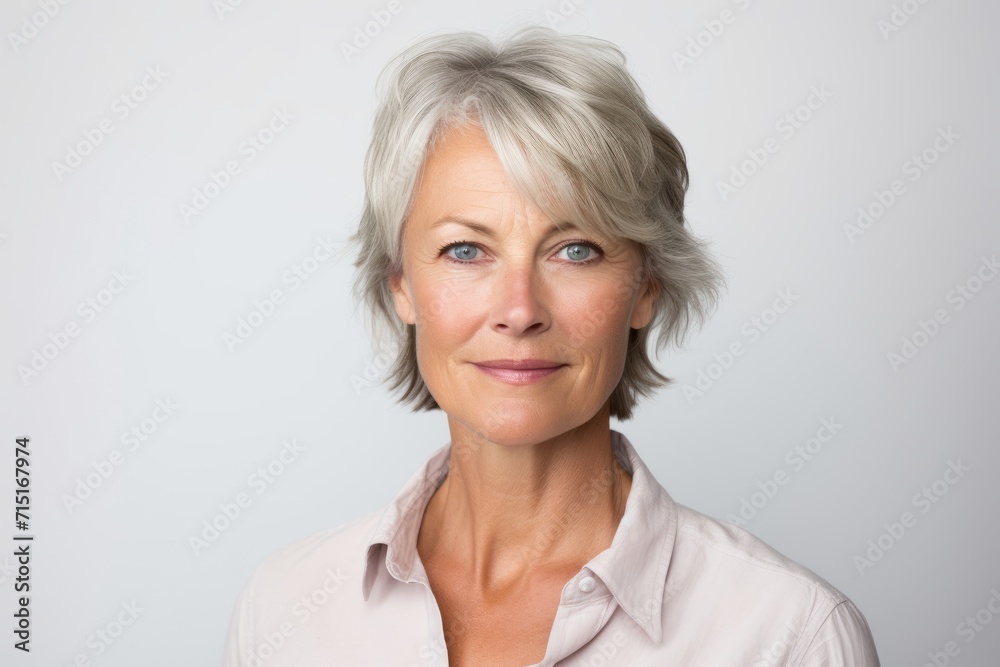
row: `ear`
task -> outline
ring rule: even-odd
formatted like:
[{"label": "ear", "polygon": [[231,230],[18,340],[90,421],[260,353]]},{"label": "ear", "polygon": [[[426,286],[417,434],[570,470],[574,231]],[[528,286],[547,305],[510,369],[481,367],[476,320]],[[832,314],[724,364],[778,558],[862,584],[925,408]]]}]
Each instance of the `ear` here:
[{"label": "ear", "polygon": [[415,324],[415,312],[408,283],[405,278],[400,273],[389,278],[389,285],[393,295],[396,312],[402,321],[407,324]]},{"label": "ear", "polygon": [[630,327],[634,329],[641,329],[647,326],[652,320],[655,310],[655,304],[660,292],[658,284],[654,280],[650,279],[644,285],[634,304],[630,321]]}]

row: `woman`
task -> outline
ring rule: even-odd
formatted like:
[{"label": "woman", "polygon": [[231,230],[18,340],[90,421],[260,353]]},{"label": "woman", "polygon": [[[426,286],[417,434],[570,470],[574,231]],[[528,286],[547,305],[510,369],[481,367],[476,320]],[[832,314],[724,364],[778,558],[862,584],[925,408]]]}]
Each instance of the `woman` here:
[{"label": "woman", "polygon": [[638,398],[672,381],[657,372],[647,354],[647,335],[658,327],[657,350],[672,339],[681,344],[692,320],[702,321],[716,300],[723,280],[702,246],[683,226],[687,171],[683,149],[667,128],[651,114],[618,49],[601,40],[528,27],[497,46],[471,32],[429,38],[399,55],[378,113],[365,166],[366,204],[358,232],[357,291],[369,306],[376,334],[383,325],[402,349],[391,371],[392,387],[420,410],[441,409],[447,417],[452,440],[429,458],[386,509],[284,548],[265,560],[248,583],[235,610],[227,652],[227,665],[797,665],[879,665],[868,624],[852,602],[825,581],[746,532],[673,502],[623,434],[610,429],[610,417],[629,420]]}]

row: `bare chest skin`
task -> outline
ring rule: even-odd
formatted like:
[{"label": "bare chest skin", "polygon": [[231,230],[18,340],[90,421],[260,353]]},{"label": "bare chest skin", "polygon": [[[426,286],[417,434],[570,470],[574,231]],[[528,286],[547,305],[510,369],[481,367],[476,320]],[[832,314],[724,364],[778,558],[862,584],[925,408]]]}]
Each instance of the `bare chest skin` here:
[{"label": "bare chest skin", "polygon": [[530,584],[519,585],[516,590],[499,593],[492,599],[482,599],[467,574],[432,559],[424,562],[431,588],[441,612],[449,667],[522,667],[540,662],[544,656],[564,585],[580,568],[544,575],[537,575]]},{"label": "bare chest skin", "polygon": [[[416,548],[441,615],[449,667],[524,667],[537,664],[544,658],[564,587],[588,561],[611,544],[631,486],[631,477],[620,470],[619,479],[606,490],[605,503],[598,502],[603,494],[584,499],[572,532],[564,531],[556,542],[544,543],[547,548],[529,555],[530,562],[524,561],[517,548],[479,548],[481,562],[475,562],[465,536],[469,528],[442,531],[442,520],[449,515],[443,502],[449,498],[461,498],[465,495],[448,496],[447,479],[428,502],[416,541]],[[563,514],[553,511],[540,513],[531,520],[538,524],[538,535],[544,534],[544,528]],[[502,531],[494,531],[490,538],[501,544],[506,537]]]}]

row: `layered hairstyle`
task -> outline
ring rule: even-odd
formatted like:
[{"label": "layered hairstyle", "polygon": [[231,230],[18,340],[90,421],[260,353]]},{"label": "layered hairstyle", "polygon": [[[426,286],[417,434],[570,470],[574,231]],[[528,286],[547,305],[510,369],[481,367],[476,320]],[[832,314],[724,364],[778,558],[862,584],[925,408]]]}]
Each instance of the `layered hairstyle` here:
[{"label": "layered hairstyle", "polygon": [[379,102],[364,166],[365,201],[358,228],[349,238],[345,250],[357,249],[352,297],[366,307],[374,348],[392,348],[396,354],[385,378],[392,390],[404,389],[398,401],[411,404],[414,411],[440,409],[421,377],[416,356],[417,325],[406,324],[397,317],[388,279],[402,274],[403,231],[426,155],[446,128],[471,122],[480,123],[513,185],[555,223],[568,222],[589,233],[618,240],[631,239],[641,250],[641,265],[627,289],[641,288],[652,280],[657,293],[654,316],[647,327],[631,330],[623,373],[611,396],[610,413],[619,420],[630,419],[638,398],[675,381],[657,372],[646,350],[650,330],[657,329],[656,354],[672,342],[681,347],[695,320],[701,326],[719,301],[725,279],[703,243],[686,229],[683,211],[688,178],[685,154],[678,140],[649,109],[642,91],[627,70],[625,56],[613,43],[593,37],[561,34],[547,27],[523,27],[494,43],[479,33],[464,31],[426,37],[396,55],[378,77]]}]

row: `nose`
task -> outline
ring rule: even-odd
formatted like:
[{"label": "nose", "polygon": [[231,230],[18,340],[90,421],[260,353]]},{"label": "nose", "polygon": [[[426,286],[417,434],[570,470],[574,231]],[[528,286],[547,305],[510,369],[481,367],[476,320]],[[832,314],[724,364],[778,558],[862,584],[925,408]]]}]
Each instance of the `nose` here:
[{"label": "nose", "polygon": [[493,289],[493,303],[490,320],[491,327],[498,332],[517,336],[540,333],[550,328],[550,314],[546,305],[545,286],[540,284],[540,278],[529,261],[523,264],[509,265],[494,275],[496,282]]}]

